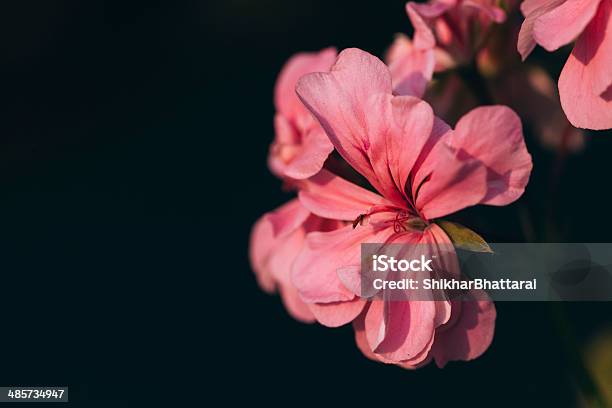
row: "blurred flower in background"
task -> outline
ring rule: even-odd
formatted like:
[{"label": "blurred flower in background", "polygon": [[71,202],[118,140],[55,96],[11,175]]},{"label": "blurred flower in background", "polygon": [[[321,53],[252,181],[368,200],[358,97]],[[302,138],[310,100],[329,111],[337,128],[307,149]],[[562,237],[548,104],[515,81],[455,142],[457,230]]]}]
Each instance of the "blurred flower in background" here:
[{"label": "blurred flower in background", "polygon": [[[548,73],[539,66],[528,64],[521,64],[520,55],[515,51],[520,23],[514,19],[515,15],[511,13],[505,24],[498,24],[489,27],[486,38],[481,40],[481,47],[474,51],[473,59],[465,62],[463,67],[450,64],[456,68],[449,70],[448,60],[443,53],[435,52],[436,68],[441,71],[430,83],[424,97],[435,109],[438,115],[448,121],[455,122],[465,113],[481,104],[501,103],[514,109],[531,129],[533,134],[544,147],[562,154],[580,152],[585,146],[585,136],[583,131],[572,126],[562,110],[556,86]],[[510,13],[517,7],[509,6]],[[396,48],[395,43],[391,49]]]},{"label": "blurred flower in background", "polygon": [[558,84],[561,104],[565,113],[575,127],[599,130],[612,128],[612,47],[612,0],[526,0],[521,5],[521,10],[525,17],[518,40],[518,49],[524,60],[531,53],[537,43],[549,51],[554,51],[576,40],[573,50],[560,75]]},{"label": "blurred flower in background", "polygon": [[306,178],[315,174],[322,168],[323,164],[333,149],[333,147],[321,127],[298,99],[295,93],[295,85],[300,77],[309,73],[329,70],[336,58],[336,49],[328,48],[316,53],[301,53],[294,56],[288,61],[279,75],[274,92],[274,101],[277,113],[274,119],[275,131],[275,138],[270,148],[268,163],[271,170],[276,176],[297,179]]},{"label": "blurred flower in background", "polygon": [[385,59],[388,65],[392,76],[394,93],[400,95],[410,95],[422,97],[425,92],[427,85],[431,81],[436,61],[434,50],[430,49],[420,49],[416,47],[411,39],[403,34],[398,34],[388,51]]},{"label": "blurred flower in background", "polygon": [[431,0],[425,3],[407,2],[406,9],[415,31],[414,38],[415,46],[419,49],[434,49],[437,55],[436,62],[436,72],[472,62],[474,56],[485,44],[493,24],[505,22],[506,16],[505,11],[497,5],[498,1],[492,0]]}]

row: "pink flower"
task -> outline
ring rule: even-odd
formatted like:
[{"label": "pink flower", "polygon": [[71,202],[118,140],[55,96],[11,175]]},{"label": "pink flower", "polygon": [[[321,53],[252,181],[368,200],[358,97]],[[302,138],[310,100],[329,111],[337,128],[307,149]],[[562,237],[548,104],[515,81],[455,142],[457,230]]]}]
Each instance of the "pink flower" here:
[{"label": "pink flower", "polygon": [[326,159],[333,149],[332,145],[322,129],[302,104],[295,93],[295,86],[299,78],[306,74],[314,72],[327,72],[335,61],[337,55],[335,49],[328,48],[316,53],[299,53],[290,58],[279,75],[274,92],[274,101],[277,112],[274,119],[275,131],[275,138],[270,148],[268,160],[269,167],[274,174],[282,178],[303,179],[317,173],[322,167]]},{"label": "pink flower", "polygon": [[437,54],[436,58],[438,71],[469,62],[484,43],[492,23],[500,23],[505,21],[506,15],[504,11],[496,5],[498,1],[492,0],[431,0],[426,3],[407,2],[406,9],[415,31],[414,38],[414,46],[419,49],[435,49]]},{"label": "pink flower", "polygon": [[398,95],[410,95],[420,97],[424,95],[428,83],[432,78],[435,65],[435,55],[433,49],[419,49],[415,47],[413,41],[403,34],[398,34],[387,53],[386,58],[393,81],[393,85],[394,93]]},{"label": "pink flower", "polygon": [[376,189],[375,193],[344,180],[324,170],[304,183],[299,193],[300,202],[316,216],[343,221],[357,221],[355,228],[351,225],[329,232],[314,232],[306,236],[304,247],[293,264],[292,280],[302,300],[315,306],[310,309],[318,321],[327,326],[338,326],[354,321],[358,343],[365,354],[380,361],[398,364],[410,368],[422,365],[433,357],[441,367],[449,360],[475,358],[487,348],[493,336],[495,309],[490,302],[469,302],[462,305],[444,301],[368,302],[357,295],[360,243],[373,242],[422,243],[436,252],[441,245],[452,246],[447,234],[431,221],[475,204],[505,205],[514,201],[524,192],[532,166],[531,158],[525,147],[519,118],[508,108],[496,106],[475,109],[461,119],[454,130],[435,116],[428,103],[411,96],[394,96],[390,71],[380,60],[359,49],[349,49],[342,52],[329,73],[309,74],[299,80],[296,90],[300,98],[321,124],[340,155]]},{"label": "pink flower", "polygon": [[575,40],[575,45],[560,75],[558,84],[561,104],[570,122],[576,127],[600,130],[612,128],[612,53],[612,0],[526,0],[521,5],[521,10],[525,17],[519,37],[518,49],[524,60],[538,43],[548,51],[553,51]]},{"label": "pink flower", "polygon": [[252,229],[249,248],[250,261],[260,286],[265,292],[272,293],[278,289],[284,304],[290,315],[301,322],[314,322],[314,317],[309,308],[299,297],[290,280],[291,265],[302,248],[306,234],[313,231],[330,231],[342,226],[342,223],[334,220],[326,220],[311,214],[297,199],[293,199],[276,210],[266,214],[258,220]]}]

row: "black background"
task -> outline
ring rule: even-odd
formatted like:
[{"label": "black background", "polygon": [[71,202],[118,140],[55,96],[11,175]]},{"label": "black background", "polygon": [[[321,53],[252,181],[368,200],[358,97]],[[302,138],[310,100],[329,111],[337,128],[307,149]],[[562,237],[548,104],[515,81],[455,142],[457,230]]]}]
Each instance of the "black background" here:
[{"label": "black background", "polygon": [[[381,56],[396,32],[410,31],[402,1],[348,1],[222,0],[215,2],[89,2],[32,1],[4,2],[0,9],[1,77],[0,173],[1,323],[0,385],[69,385],[72,405],[121,406],[176,398],[200,407],[213,398],[264,405],[333,405],[398,404],[410,406],[453,404],[480,406],[575,406],[575,387],[546,304],[499,303],[495,341],[484,356],[470,363],[452,363],[441,370],[432,365],[414,372],[369,361],[355,348],[351,327],[331,329],[294,322],[285,312],[278,297],[265,296],[258,288],[246,259],[249,231],[256,218],[290,198],[266,168],[267,147],[272,139],[272,88],[283,62],[296,51],[357,46]],[[567,161],[555,200],[544,199],[555,157],[528,140],[536,165],[524,202],[543,231],[549,214],[559,216],[564,241],[609,243],[611,230],[608,174],[612,135],[602,132],[590,136],[587,151]],[[457,216],[491,240],[520,240],[515,207],[472,209]],[[581,344],[609,322],[609,304],[564,304]],[[539,52],[532,58],[546,61],[555,76],[564,56],[551,57]]]}]

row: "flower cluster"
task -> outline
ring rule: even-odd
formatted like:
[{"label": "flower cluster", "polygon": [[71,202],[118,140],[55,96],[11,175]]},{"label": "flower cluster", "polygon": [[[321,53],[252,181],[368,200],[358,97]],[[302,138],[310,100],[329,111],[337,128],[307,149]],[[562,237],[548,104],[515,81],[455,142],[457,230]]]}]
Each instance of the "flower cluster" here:
[{"label": "flower cluster", "polygon": [[[512,108],[476,98],[472,109],[459,115],[451,127],[445,120],[452,109],[454,82],[433,78],[436,73],[459,72],[467,67],[481,71],[503,64],[494,46],[507,30],[502,29],[515,5],[510,1],[503,10],[495,0],[431,0],[426,3],[409,2],[405,8],[414,27],[414,38],[398,35],[384,61],[358,48],[346,49],[339,53],[332,47],[315,53],[299,53],[290,59],[280,73],[275,90],[275,137],[269,151],[268,168],[297,194],[296,198],[260,218],[252,229],[249,258],[261,288],[269,292],[278,291],[289,313],[298,320],[336,327],[352,323],[358,347],[369,359],[415,369],[433,360],[440,367],[453,360],[471,360],[482,354],[492,342],[496,313],[492,301],[385,301],[360,295],[360,248],[363,243],[397,243],[425,247],[433,256],[454,244],[451,234],[441,226],[440,219],[468,207],[480,204],[499,206],[511,204],[523,194],[533,166],[524,141],[521,120]],[[559,126],[548,119],[560,113],[564,130],[561,105],[573,125],[595,129],[612,126],[609,88],[612,77],[604,62],[610,62],[609,17],[612,0],[526,0],[520,7],[526,18],[519,35],[518,48],[524,58],[537,43],[551,51],[577,38],[576,44],[559,81],[560,106],[556,100],[548,75],[530,68],[512,76],[512,81],[524,81],[527,92],[507,98],[509,104],[545,93],[547,119],[537,115],[527,117],[543,133],[556,134]],[[500,81],[487,92],[494,98],[505,101],[507,83]],[[440,266],[450,273],[458,273],[458,265],[454,262]],[[562,35],[554,34],[561,23],[565,28]],[[431,93],[442,84],[442,93]],[[580,19],[568,18],[579,11]]]}]

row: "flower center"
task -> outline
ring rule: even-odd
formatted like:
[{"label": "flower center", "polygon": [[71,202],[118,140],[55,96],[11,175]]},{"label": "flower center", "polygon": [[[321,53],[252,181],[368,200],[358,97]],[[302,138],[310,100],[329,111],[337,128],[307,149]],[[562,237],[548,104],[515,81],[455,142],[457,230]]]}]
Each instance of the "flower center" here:
[{"label": "flower center", "polygon": [[395,232],[398,233],[410,231],[423,231],[429,224],[427,221],[417,216],[413,213],[408,211],[399,210],[395,208],[384,206],[372,207],[368,213],[360,214],[353,222],[353,229],[360,225],[362,226],[370,223],[370,217],[375,214],[382,213],[391,213],[395,215],[385,216],[383,220],[376,221],[376,224],[387,226],[392,225]]},{"label": "flower center", "polygon": [[422,231],[429,225],[426,221],[420,218],[406,212],[398,212],[394,221],[393,222],[393,226],[395,233],[418,230],[416,231]]}]

